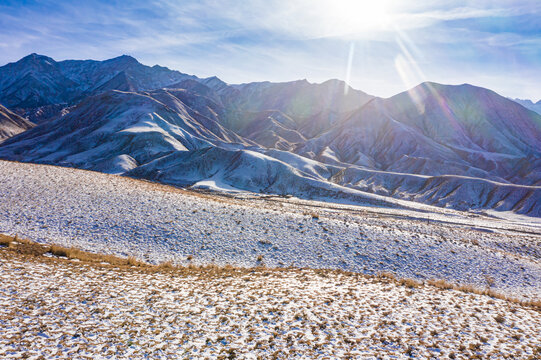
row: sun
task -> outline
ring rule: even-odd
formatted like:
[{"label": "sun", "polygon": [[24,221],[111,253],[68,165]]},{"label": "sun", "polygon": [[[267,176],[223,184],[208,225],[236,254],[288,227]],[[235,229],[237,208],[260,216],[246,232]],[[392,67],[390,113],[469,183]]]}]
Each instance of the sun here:
[{"label": "sun", "polygon": [[322,15],[326,17],[331,25],[341,32],[352,33],[366,32],[382,30],[386,29],[389,25],[390,21],[390,17],[388,9],[387,2],[383,0],[372,1],[360,0],[342,0],[328,1],[321,1],[321,7]]}]

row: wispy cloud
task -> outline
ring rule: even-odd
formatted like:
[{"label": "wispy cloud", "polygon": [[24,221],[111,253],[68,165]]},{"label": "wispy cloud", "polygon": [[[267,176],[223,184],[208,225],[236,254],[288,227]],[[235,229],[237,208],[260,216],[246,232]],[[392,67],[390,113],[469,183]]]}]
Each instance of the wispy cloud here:
[{"label": "wispy cloud", "polygon": [[[254,0],[242,2],[230,0],[186,0],[119,1],[99,0],[81,2],[44,0],[23,2],[6,0],[0,4],[0,63],[14,61],[31,52],[43,53],[58,59],[73,58],[88,58],[103,59],[127,53],[149,64],[160,64],[202,76],[217,75],[232,83],[266,79],[280,81],[307,78],[312,81],[323,81],[332,77],[349,78],[352,85],[374,94],[387,96],[405,89],[402,79],[408,78],[408,84],[426,79],[450,83],[478,80],[478,85],[490,87],[507,95],[540,98],[541,89],[534,85],[534,78],[540,78],[541,38],[541,4],[537,1],[484,0],[472,1],[444,0],[411,2],[388,0],[369,1],[357,0]],[[514,85],[508,77],[519,77],[524,86]]]}]

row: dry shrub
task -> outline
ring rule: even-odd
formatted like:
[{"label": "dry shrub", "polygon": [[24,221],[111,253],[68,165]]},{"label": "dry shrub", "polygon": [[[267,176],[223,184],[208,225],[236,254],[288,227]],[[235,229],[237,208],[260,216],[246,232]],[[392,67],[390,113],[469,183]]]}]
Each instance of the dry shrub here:
[{"label": "dry shrub", "polygon": [[377,274],[377,276],[379,279],[383,279],[396,280],[396,276],[393,273],[389,272],[381,272]]},{"label": "dry shrub", "polygon": [[0,246],[11,246],[14,244],[33,244],[35,243],[31,241],[26,239],[20,238],[16,235],[13,237],[4,234],[0,234]]},{"label": "dry shrub", "polygon": [[439,279],[431,279],[427,281],[428,284],[434,286],[438,288],[447,290],[452,289],[453,289],[455,285],[446,281],[447,280]]},{"label": "dry shrub", "polygon": [[423,285],[422,284],[422,283],[412,279],[406,278],[408,279],[400,279],[399,282],[400,284],[405,286],[409,288],[417,288]]},{"label": "dry shrub", "polygon": [[126,260],[126,264],[130,266],[136,266],[141,267],[139,266],[144,266],[146,265],[145,263],[138,260],[133,256],[129,256]]},{"label": "dry shrub", "polygon": [[167,262],[163,262],[158,265],[157,264],[157,269],[162,270],[170,270],[174,269],[173,263],[170,261],[165,261]]},{"label": "dry shrub", "polygon": [[318,214],[314,212],[304,212],[303,215],[308,216],[309,216],[313,219],[319,219],[319,214]]},{"label": "dry shrub", "polygon": [[53,255],[61,257],[68,257],[69,252],[70,254],[70,249],[60,246],[56,245],[52,245],[49,250],[49,254],[50,253]]},{"label": "dry shrub", "polygon": [[14,239],[14,238],[11,237],[6,235],[0,234],[0,246],[9,246]]}]

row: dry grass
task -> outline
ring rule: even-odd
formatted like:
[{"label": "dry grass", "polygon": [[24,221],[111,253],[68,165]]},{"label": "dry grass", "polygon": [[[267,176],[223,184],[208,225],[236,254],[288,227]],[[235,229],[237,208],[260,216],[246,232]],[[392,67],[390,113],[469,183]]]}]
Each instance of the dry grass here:
[{"label": "dry grass", "polygon": [[412,279],[406,278],[404,278],[399,280],[399,284],[403,285],[409,288],[417,288],[422,286],[423,285],[422,283]]},{"label": "dry grass", "polygon": [[441,279],[432,279],[427,281],[427,284],[441,289],[448,290],[453,289],[453,284]]},{"label": "dry grass", "polygon": [[166,261],[168,262],[164,262],[158,265],[157,264],[157,269],[162,270],[173,270],[175,267],[171,261]]},{"label": "dry grass", "polygon": [[304,214],[302,215],[309,216],[313,219],[319,219],[319,214],[318,214],[314,212],[310,212],[306,211],[302,213]]},{"label": "dry grass", "polygon": [[389,272],[381,272],[377,274],[377,278],[382,279],[386,279],[396,281],[397,279],[395,275],[393,273]]},{"label": "dry grass", "polygon": [[507,301],[513,303],[535,308],[541,311],[541,300],[523,300],[506,295],[498,292],[489,288],[480,288],[472,285],[462,284],[454,284],[442,279],[433,279],[427,281],[427,284],[441,289],[448,290],[455,290],[460,291],[466,293],[472,293],[480,295],[485,295],[494,298]]},{"label": "dry grass", "polygon": [[52,245],[49,250],[49,253],[56,256],[72,258],[72,253],[74,253],[73,249],[71,249],[56,245]]},{"label": "dry grass", "polygon": [[505,322],[505,317],[503,315],[499,314],[493,319],[496,321],[496,322],[501,324]]},{"label": "dry grass", "polygon": [[22,254],[40,256],[48,253],[55,256],[70,259],[77,259],[83,262],[96,263],[104,263],[117,266],[137,266],[142,267],[151,265],[140,261],[133,257],[124,258],[111,255],[100,254],[84,251],[76,248],[57,245],[49,245],[36,243],[29,240],[0,234],[0,245],[7,246],[11,250]]},{"label": "dry grass", "polygon": [[[291,268],[279,269],[269,269],[262,265],[251,269],[236,267],[230,265],[222,266],[212,265],[198,266],[194,265],[178,266],[169,261],[156,265],[148,264],[133,257],[123,258],[112,255],[98,254],[81,250],[73,247],[69,248],[57,245],[46,245],[33,242],[29,240],[0,234],[0,245],[11,251],[30,256],[42,256],[47,252],[60,258],[77,259],[83,262],[98,265],[108,265],[119,267],[135,268],[150,272],[165,271],[172,271],[178,274],[189,275],[195,275],[207,277],[215,277],[247,274],[248,273],[273,271],[275,272],[296,270]],[[408,278],[398,278],[392,272],[381,272],[374,276],[339,270],[319,269],[314,271],[321,276],[329,274],[339,274],[348,276],[372,278],[386,283],[391,282],[413,289],[428,285],[444,290],[452,290],[488,296],[535,309],[541,312],[541,300],[523,300],[503,294],[489,288],[479,288],[472,285],[454,284],[442,279],[432,279],[424,283]],[[259,255],[257,259],[259,263],[263,263],[263,256]],[[192,260],[190,255],[188,260]]]},{"label": "dry grass", "polygon": [[0,246],[9,246],[12,242],[15,239],[12,237],[1,234],[0,235]]}]

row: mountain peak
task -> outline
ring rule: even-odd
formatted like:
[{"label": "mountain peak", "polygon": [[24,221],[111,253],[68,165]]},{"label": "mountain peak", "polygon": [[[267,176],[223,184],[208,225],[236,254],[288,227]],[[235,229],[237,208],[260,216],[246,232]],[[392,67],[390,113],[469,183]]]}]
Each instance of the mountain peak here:
[{"label": "mountain peak", "polygon": [[[467,83],[459,84],[455,85],[443,84],[435,82],[429,81],[425,81],[414,87],[406,91],[408,92],[415,91],[423,90],[421,91],[427,91],[432,94],[434,91],[446,93],[447,92],[451,92],[456,94],[460,93],[465,94],[471,94],[492,93],[497,95],[495,92],[489,89]],[[396,96],[401,94],[397,94]]]},{"label": "mountain peak", "polygon": [[110,62],[114,62],[126,64],[139,64],[138,60],[133,57],[132,56],[123,54],[123,55],[113,58],[104,61]]},{"label": "mountain peak", "polygon": [[[529,106],[535,105],[533,101],[529,99],[522,99],[516,98],[511,100],[520,103],[524,105],[531,105]],[[540,102],[538,103],[541,103],[541,99]]]},{"label": "mountain peak", "polygon": [[22,58],[17,62],[22,63],[41,63],[45,62],[50,64],[55,63],[55,60],[49,57],[35,53],[32,53]]}]

